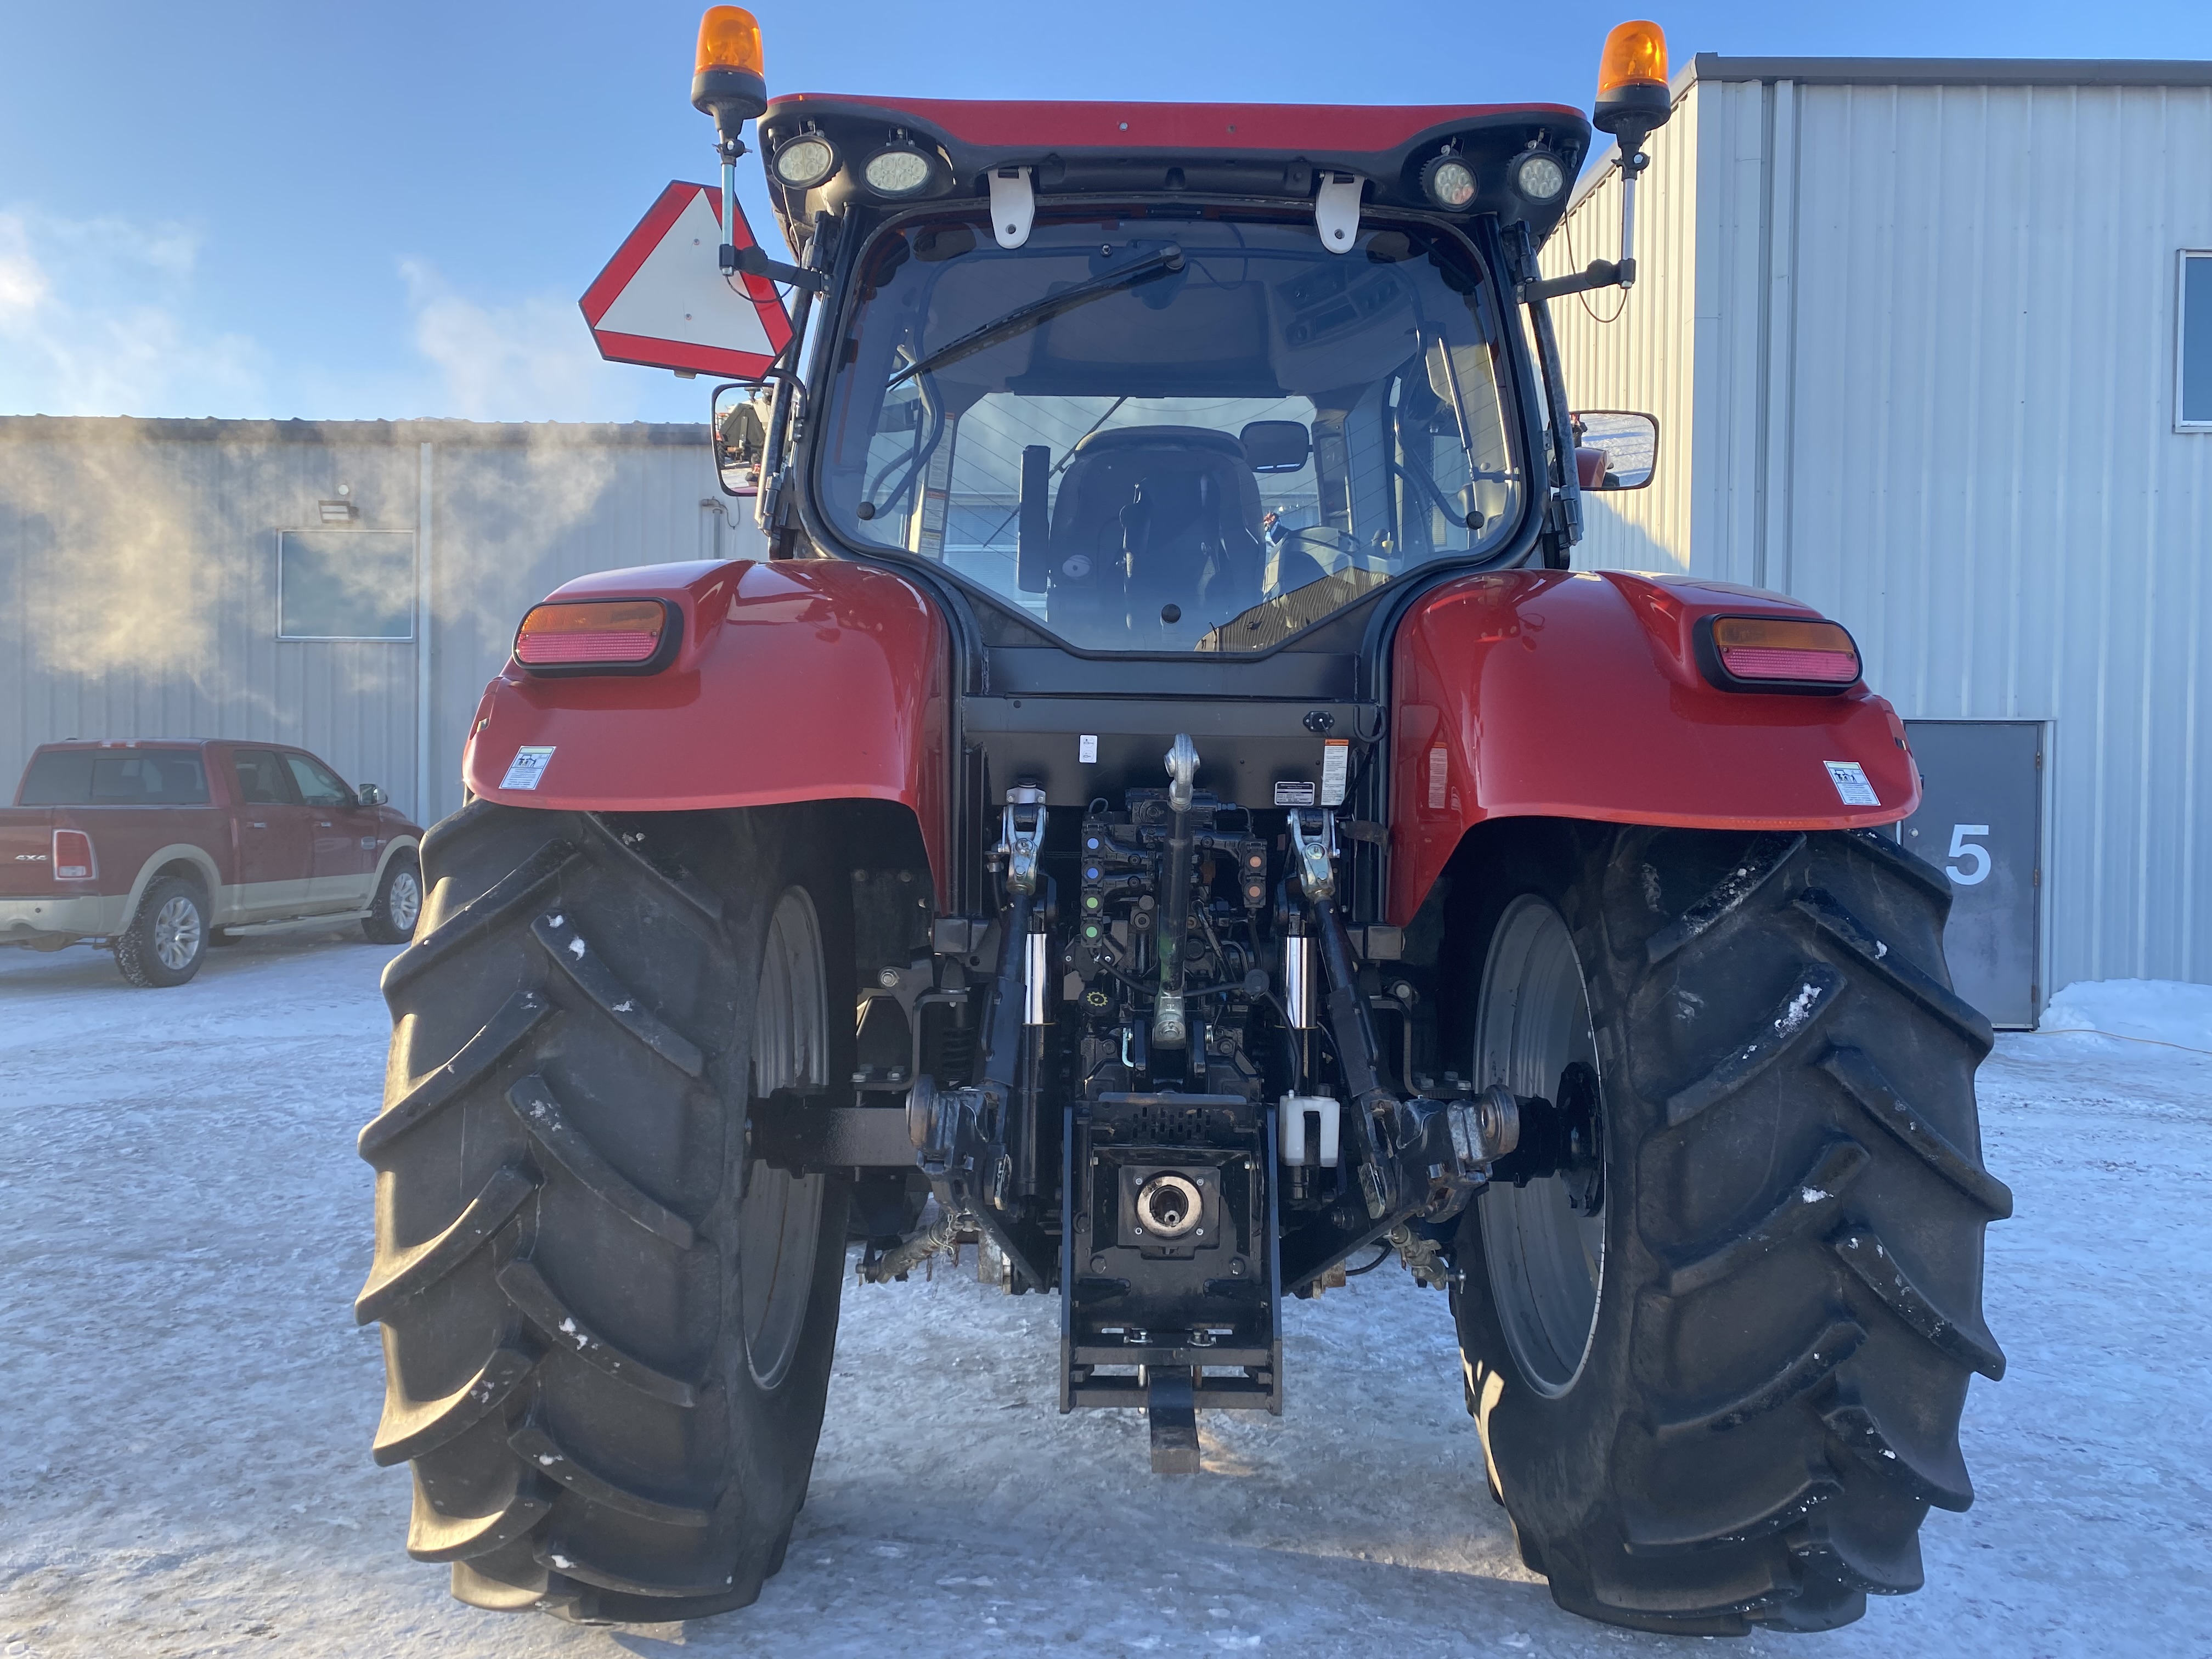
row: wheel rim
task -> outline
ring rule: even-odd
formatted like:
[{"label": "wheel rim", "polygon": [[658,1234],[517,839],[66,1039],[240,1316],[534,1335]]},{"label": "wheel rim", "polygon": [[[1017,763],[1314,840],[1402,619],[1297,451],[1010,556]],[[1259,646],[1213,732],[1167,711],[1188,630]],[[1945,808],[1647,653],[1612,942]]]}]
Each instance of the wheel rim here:
[{"label": "wheel rim", "polygon": [[[1579,1375],[1594,1335],[1604,1261],[1604,1218],[1577,1215],[1570,1206],[1566,1183],[1557,1176],[1531,1181],[1522,1188],[1503,1183],[1486,1190],[1480,1200],[1480,1221],[1492,1297],[1509,1347],[1528,1382],[1547,1396],[1565,1394]],[[1509,906],[1495,935],[1486,969],[1478,1021],[1475,1074],[1484,1084],[1502,1083],[1518,1095],[1553,1097],[1566,1066],[1577,1061],[1598,1068],[1587,991],[1569,930],[1557,909],[1543,899],[1525,895]]]},{"label": "wheel rim", "polygon": [[395,875],[391,885],[387,904],[389,920],[394,929],[402,933],[411,933],[418,917],[421,906],[421,890],[419,880],[412,869],[403,869]]},{"label": "wheel rim", "polygon": [[[798,1349],[811,1303],[823,1205],[823,1177],[799,1177],[756,1161],[749,1169],[738,1218],[738,1274],[749,1366],[757,1384],[772,1389],[782,1381]],[[752,1048],[754,1096],[765,1098],[779,1089],[818,1089],[826,1085],[828,1017],[819,930],[813,906],[803,889],[787,890],[771,917],[757,995]]]},{"label": "wheel rim", "polygon": [[156,957],[171,972],[181,971],[191,963],[200,950],[204,932],[202,919],[196,905],[188,898],[180,895],[170,897],[155,915],[151,937]]}]

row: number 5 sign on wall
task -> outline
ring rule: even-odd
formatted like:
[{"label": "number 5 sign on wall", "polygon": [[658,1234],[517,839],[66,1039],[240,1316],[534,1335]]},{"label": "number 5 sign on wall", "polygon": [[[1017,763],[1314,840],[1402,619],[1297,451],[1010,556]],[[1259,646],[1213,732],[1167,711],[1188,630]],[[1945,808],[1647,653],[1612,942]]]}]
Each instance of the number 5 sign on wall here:
[{"label": "number 5 sign on wall", "polygon": [[1899,843],[1944,874],[1954,897],[1945,933],[1945,953],[1955,989],[2000,1026],[2032,1027],[2039,1012],[2039,956],[2043,726],[2038,721],[1907,721],[1908,738],[1924,785],[1921,810],[1899,826]]},{"label": "number 5 sign on wall", "polygon": [[1984,823],[1960,823],[1953,825],[1948,856],[1951,860],[1969,860],[1971,867],[1962,870],[1956,863],[1946,863],[1945,869],[1955,886],[1976,886],[1987,878],[1993,866],[1986,848],[1968,837],[1989,836],[1990,825]]}]

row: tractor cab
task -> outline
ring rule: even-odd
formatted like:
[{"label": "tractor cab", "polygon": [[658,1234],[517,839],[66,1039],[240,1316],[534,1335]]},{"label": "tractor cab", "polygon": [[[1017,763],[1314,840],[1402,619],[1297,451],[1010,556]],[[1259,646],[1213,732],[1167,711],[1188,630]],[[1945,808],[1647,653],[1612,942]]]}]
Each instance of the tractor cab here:
[{"label": "tractor cab", "polygon": [[806,379],[814,404],[794,488],[828,548],[939,573],[973,610],[982,641],[1101,654],[1248,659],[1279,650],[1356,608],[1394,578],[1449,566],[1478,568],[1527,559],[1542,526],[1545,426],[1526,336],[1514,321],[1513,283],[1560,214],[1590,134],[1578,112],[1545,106],[1345,110],[1314,107],[875,103],[805,94],[775,101],[760,123],[785,235],[825,277],[833,312]]}]

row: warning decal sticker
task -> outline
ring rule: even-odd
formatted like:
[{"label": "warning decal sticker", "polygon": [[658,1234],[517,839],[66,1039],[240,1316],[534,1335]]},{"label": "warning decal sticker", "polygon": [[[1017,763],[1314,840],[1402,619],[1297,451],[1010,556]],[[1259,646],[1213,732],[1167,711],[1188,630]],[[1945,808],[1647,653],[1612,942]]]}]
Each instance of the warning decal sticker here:
[{"label": "warning decal sticker", "polygon": [[555,752],[555,745],[528,745],[519,749],[513,762],[501,781],[500,788],[508,790],[537,790],[546,767]]},{"label": "warning decal sticker", "polygon": [[1823,763],[1844,805],[1868,805],[1879,806],[1881,803],[1876,792],[1868,779],[1862,765],[1856,762],[1827,761]]},{"label": "warning decal sticker", "polygon": [[1349,744],[1347,739],[1334,738],[1324,742],[1319,805],[1330,806],[1340,805],[1344,802],[1347,782]]}]

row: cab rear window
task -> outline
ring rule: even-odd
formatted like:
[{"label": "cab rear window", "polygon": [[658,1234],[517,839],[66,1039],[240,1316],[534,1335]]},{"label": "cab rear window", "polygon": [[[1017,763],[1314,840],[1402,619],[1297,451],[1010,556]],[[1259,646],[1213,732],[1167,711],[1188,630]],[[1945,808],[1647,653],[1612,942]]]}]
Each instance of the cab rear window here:
[{"label": "cab rear window", "polygon": [[138,750],[119,753],[92,750],[58,750],[41,752],[33,758],[20,792],[19,803],[21,806],[204,805],[210,799],[204,767],[198,753],[183,750]]},{"label": "cab rear window", "polygon": [[1501,372],[1509,343],[1496,293],[1472,244],[1431,226],[1365,223],[1352,252],[1324,250],[1311,219],[1149,213],[1042,215],[1019,250],[1001,249],[963,216],[885,230],[870,247],[823,440],[818,481],[825,505],[850,542],[933,560],[1077,647],[1101,651],[1256,653],[1277,646],[1385,581],[1438,560],[1488,559],[1512,540],[1526,501]]}]

